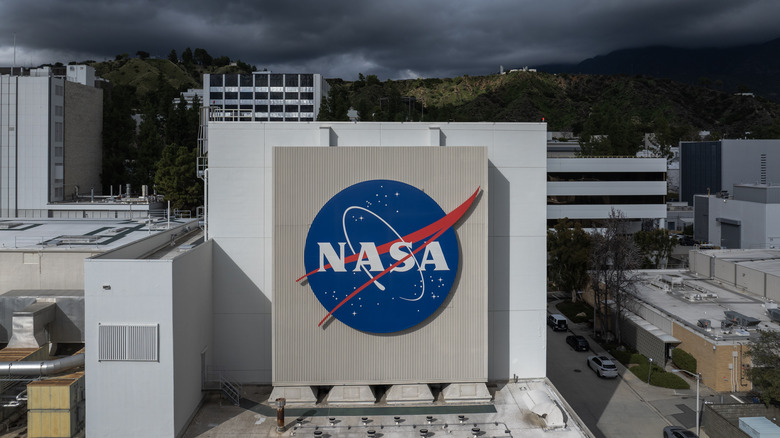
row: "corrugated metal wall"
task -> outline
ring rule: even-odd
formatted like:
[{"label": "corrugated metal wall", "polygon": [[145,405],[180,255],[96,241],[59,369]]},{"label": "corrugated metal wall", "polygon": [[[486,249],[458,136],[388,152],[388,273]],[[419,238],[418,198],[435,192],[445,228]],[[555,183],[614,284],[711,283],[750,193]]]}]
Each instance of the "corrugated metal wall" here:
[{"label": "corrugated metal wall", "polygon": [[[273,369],[273,385],[379,384],[487,381],[487,243],[488,230],[487,185],[488,163],[486,147],[348,147],[332,148],[283,147],[274,149]],[[339,191],[355,183],[375,179],[391,179],[412,185],[422,190],[437,202],[445,212],[449,212],[466,200],[478,186],[483,191],[467,214],[455,227],[461,250],[460,272],[447,301],[436,313],[419,325],[399,333],[380,335],[357,331],[334,319],[318,327],[318,322],[328,313],[314,295],[306,281],[295,283],[304,272],[304,246],[309,227],[320,208]]]}]

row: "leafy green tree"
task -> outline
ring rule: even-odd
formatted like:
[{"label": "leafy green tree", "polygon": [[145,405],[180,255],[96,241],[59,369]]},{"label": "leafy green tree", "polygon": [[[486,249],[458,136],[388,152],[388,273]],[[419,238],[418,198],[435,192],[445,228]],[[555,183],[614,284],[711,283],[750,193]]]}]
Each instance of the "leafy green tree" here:
[{"label": "leafy green tree", "polygon": [[663,261],[668,259],[677,243],[672,237],[667,229],[654,229],[650,231],[639,231],[634,234],[634,240],[638,248],[644,259],[643,262],[644,267],[649,268],[658,269]]},{"label": "leafy green tree", "polygon": [[136,92],[134,87],[126,85],[117,85],[104,92],[103,119],[103,147],[101,181],[104,194],[111,193],[110,187],[130,182],[130,165],[134,162],[136,155],[135,143],[136,137],[136,123],[133,119],[133,109],[137,103],[135,98]]},{"label": "leafy green tree", "polygon": [[192,211],[203,203],[203,186],[201,181],[197,178],[196,171],[197,150],[169,143],[162,151],[162,156],[158,164],[154,180],[156,190],[171,202],[171,208]]},{"label": "leafy green tree", "polygon": [[193,53],[190,47],[188,47],[183,51],[182,56],[182,62],[186,64],[190,64],[192,63],[194,59],[193,57]]},{"label": "leafy green tree", "polygon": [[752,382],[754,389],[761,394],[761,398],[766,405],[773,401],[780,400],[780,332],[772,330],[759,331],[756,336],[751,336],[749,343],[750,349],[747,354],[751,359],[752,365],[747,373]]},{"label": "leafy green tree", "polygon": [[213,59],[204,48],[196,48],[194,52],[193,59],[197,64],[204,66],[211,66],[213,62]]},{"label": "leafy green tree", "polygon": [[350,107],[349,92],[346,85],[342,82],[332,83],[327,97],[322,100],[318,115],[318,121],[348,121],[348,111]]},{"label": "leafy green tree", "polygon": [[554,229],[548,231],[547,236],[548,266],[548,280],[560,290],[571,293],[572,303],[577,300],[577,291],[584,289],[589,280],[588,272],[590,253],[590,237],[581,227],[579,223],[573,223],[566,218],[555,225]]}]

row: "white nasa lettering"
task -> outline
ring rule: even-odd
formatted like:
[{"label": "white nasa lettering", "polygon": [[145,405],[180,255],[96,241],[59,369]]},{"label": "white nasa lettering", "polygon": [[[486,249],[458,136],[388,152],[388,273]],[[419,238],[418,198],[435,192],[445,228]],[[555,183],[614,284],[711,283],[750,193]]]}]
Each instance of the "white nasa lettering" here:
[{"label": "white nasa lettering", "polygon": [[440,245],[438,241],[433,241],[425,247],[425,251],[420,264],[420,270],[425,272],[425,266],[433,263],[435,271],[449,270],[448,266]]},{"label": "white nasa lettering", "polygon": [[344,242],[339,242],[338,244],[340,248],[340,255],[337,255],[332,245],[328,242],[318,242],[319,250],[319,267],[318,272],[322,272],[326,271],[325,266],[324,259],[327,259],[331,267],[334,272],[346,272],[344,260],[345,256],[344,251],[346,243]]},{"label": "white nasa lettering", "polygon": [[[390,255],[394,260],[399,261],[403,259],[411,253],[412,246],[412,242],[405,242],[401,241],[393,244],[390,249]],[[390,272],[405,272],[412,268],[415,263],[413,257],[409,257],[401,264],[393,268]],[[407,252],[402,251],[400,247],[407,247]]]},{"label": "white nasa lettering", "polygon": [[369,271],[382,272],[384,269],[375,244],[371,242],[360,242],[361,247],[355,267],[353,271],[358,272],[365,265],[369,265]]},{"label": "white nasa lettering", "polygon": [[[345,250],[346,242],[338,242],[339,250],[338,255],[330,242],[318,242],[319,250],[319,272],[327,271],[325,267],[328,263],[334,272],[347,272],[345,265]],[[385,270],[375,243],[371,242],[360,242],[360,251],[353,271],[358,273],[364,267],[373,272],[381,272]],[[435,241],[426,245],[420,264],[420,270],[424,272],[427,265],[433,265],[433,271],[446,271],[450,270],[439,242]],[[411,242],[400,241],[391,245],[389,252],[391,258],[396,261],[402,260],[410,254],[413,246]],[[394,268],[390,272],[405,272],[414,267],[415,261],[413,255]],[[405,252],[402,248],[406,248]]]}]

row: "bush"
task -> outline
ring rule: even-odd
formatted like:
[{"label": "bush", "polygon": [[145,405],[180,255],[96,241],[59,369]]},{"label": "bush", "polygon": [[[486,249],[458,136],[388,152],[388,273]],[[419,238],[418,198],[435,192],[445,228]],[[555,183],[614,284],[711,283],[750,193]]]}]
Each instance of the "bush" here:
[{"label": "bush", "polygon": [[614,349],[609,351],[610,355],[613,357],[625,366],[631,363],[630,359],[632,355],[632,352],[625,350],[620,350]]},{"label": "bush", "polygon": [[675,348],[672,352],[672,359],[674,364],[679,368],[690,372],[695,374],[697,371],[697,362],[695,358],[690,354],[683,350],[679,348]]},{"label": "bush", "polygon": [[[580,301],[572,303],[570,300],[564,300],[557,304],[556,308],[571,321],[574,323],[580,323],[590,321],[592,318],[593,312],[593,308],[587,304]],[[577,315],[584,312],[585,316],[577,317]]]},{"label": "bush", "polygon": [[[650,375],[650,385],[672,389],[689,389],[690,387],[686,381],[674,373],[667,372],[659,366],[654,364],[652,367],[652,372]],[[649,366],[649,361],[645,358],[643,363],[630,368],[631,372],[644,382],[647,382]]]}]

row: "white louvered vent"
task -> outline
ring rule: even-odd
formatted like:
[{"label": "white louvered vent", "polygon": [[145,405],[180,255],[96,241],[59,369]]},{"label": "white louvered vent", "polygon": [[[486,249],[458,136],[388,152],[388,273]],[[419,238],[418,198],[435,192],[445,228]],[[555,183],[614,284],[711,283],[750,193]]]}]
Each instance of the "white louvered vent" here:
[{"label": "white louvered vent", "polygon": [[99,325],[99,361],[158,361],[158,353],[159,325]]}]

